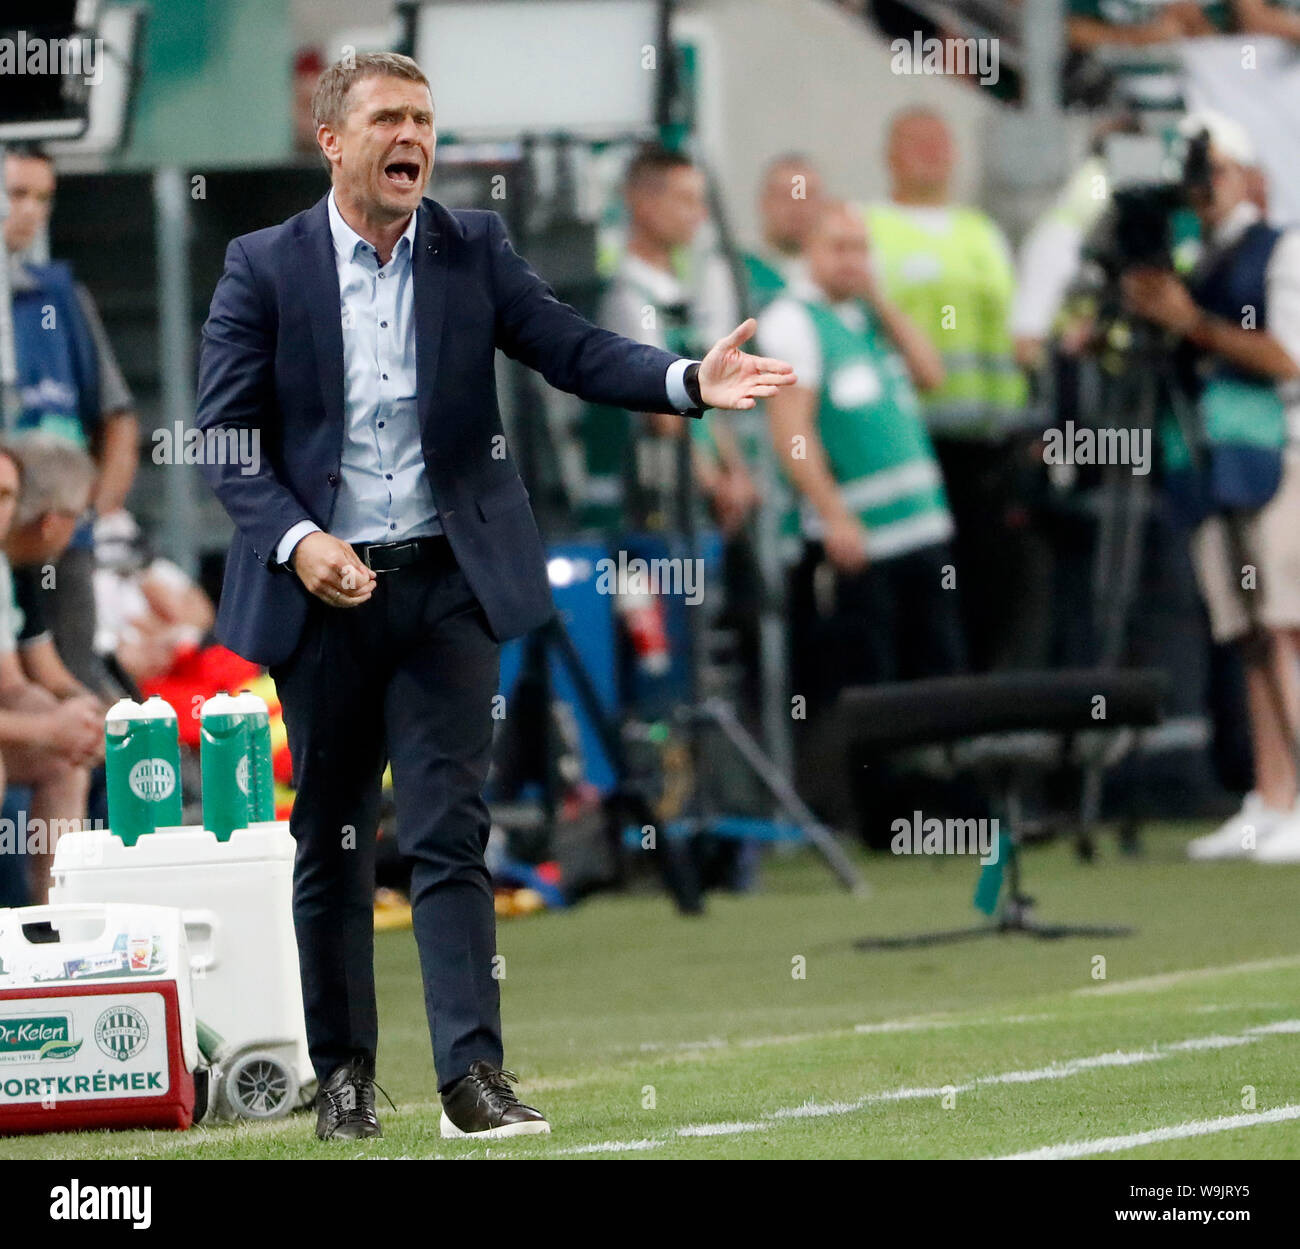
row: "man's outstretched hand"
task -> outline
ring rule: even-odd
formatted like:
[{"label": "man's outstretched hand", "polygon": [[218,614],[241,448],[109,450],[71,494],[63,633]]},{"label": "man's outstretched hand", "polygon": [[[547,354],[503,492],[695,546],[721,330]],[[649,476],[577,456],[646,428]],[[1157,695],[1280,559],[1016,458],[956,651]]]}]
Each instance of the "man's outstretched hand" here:
[{"label": "man's outstretched hand", "polygon": [[712,347],[701,363],[697,378],[703,401],[707,406],[724,409],[752,409],[757,399],[770,397],[781,387],[793,385],[797,380],[792,366],[784,361],[750,355],[741,350],[741,345],[748,341],[756,331],[757,322],[750,318]]}]

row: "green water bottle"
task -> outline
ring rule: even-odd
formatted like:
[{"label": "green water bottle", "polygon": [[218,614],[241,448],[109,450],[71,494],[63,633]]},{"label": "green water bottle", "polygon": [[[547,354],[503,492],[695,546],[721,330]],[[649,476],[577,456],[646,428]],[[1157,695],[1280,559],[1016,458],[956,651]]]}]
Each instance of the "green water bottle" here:
[{"label": "green water bottle", "polygon": [[125,698],[111,706],[105,717],[105,759],[110,830],[128,846],[134,846],[141,835],[154,832],[158,827],[180,825],[182,818],[182,806],[178,722],[173,707],[156,694],[140,704]]},{"label": "green water bottle", "polygon": [[234,830],[247,827],[250,820],[250,795],[249,724],[236,699],[224,691],[205,700],[200,713],[200,724],[203,824],[221,842],[228,841]]},{"label": "green water bottle", "polygon": [[275,816],[274,772],[273,768],[269,711],[265,700],[249,690],[244,690],[234,697],[248,725],[249,747],[249,821],[273,821]]}]

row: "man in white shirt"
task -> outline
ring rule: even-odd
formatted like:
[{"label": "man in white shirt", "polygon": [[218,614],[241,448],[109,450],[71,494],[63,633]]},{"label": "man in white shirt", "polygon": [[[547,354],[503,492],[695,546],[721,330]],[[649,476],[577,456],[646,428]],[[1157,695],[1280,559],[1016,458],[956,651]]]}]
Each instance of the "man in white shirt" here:
[{"label": "man in white shirt", "polygon": [[[725,295],[716,279],[698,283],[714,306],[684,282],[676,267],[682,250],[690,246],[707,216],[704,175],[686,156],[649,145],[634,156],[625,175],[624,193],[629,219],[628,245],[602,301],[597,320],[602,326],[624,336],[662,349],[690,355],[708,340],[716,326],[731,321],[732,307],[721,308]],[[757,502],[758,495],[733,430],[724,418],[684,430],[679,416],[663,412],[646,418],[658,444],[648,443],[641,448],[638,471],[641,506],[668,516],[674,515],[676,459],[674,448],[676,438],[691,435],[695,484],[726,535],[735,534]],[[606,421],[593,432],[599,440],[608,440],[611,432]]]}]

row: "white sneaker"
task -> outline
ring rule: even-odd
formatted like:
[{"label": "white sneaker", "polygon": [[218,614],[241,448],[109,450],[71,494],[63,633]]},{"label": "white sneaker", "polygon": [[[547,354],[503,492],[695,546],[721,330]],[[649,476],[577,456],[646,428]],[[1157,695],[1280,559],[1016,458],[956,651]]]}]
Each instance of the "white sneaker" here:
[{"label": "white sneaker", "polygon": [[1247,795],[1239,812],[1232,816],[1214,833],[1193,840],[1187,844],[1188,858],[1201,861],[1257,857],[1256,848],[1261,847],[1279,826],[1295,818],[1292,811],[1276,809],[1266,806],[1258,795],[1253,792]]},{"label": "white sneaker", "polygon": [[1275,864],[1300,864],[1300,805],[1296,810],[1280,822],[1266,835],[1260,837],[1256,849],[1251,857],[1257,862]]}]

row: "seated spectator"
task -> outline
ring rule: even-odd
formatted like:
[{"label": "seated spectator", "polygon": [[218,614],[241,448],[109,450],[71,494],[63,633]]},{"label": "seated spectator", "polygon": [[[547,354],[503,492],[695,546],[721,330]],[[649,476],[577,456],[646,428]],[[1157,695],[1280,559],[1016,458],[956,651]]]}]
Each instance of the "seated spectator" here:
[{"label": "seated spectator", "polygon": [[[41,605],[51,586],[41,582],[68,543],[88,502],[94,479],[93,467],[82,452],[30,435],[21,456],[13,447],[0,448],[0,540],[6,552],[0,555],[0,794],[8,784],[28,786],[32,792],[28,817],[33,835],[45,830],[39,844],[25,844],[30,896],[37,904],[47,901],[54,831],[85,818],[91,768],[103,758],[102,703],[71,677],[55,652],[41,619]],[[38,566],[36,587],[29,581],[20,606],[8,555]]]},{"label": "seated spectator", "polygon": [[50,626],[50,603],[58,578],[57,564],[72,538],[96,479],[96,468],[89,456],[60,438],[40,432],[17,436],[12,445],[21,465],[22,490],[16,516],[3,545],[12,573],[14,596],[21,622],[18,638],[21,664],[29,679],[61,699],[83,697],[92,699],[104,710],[108,709],[99,696],[70,672],[57,649]]}]

